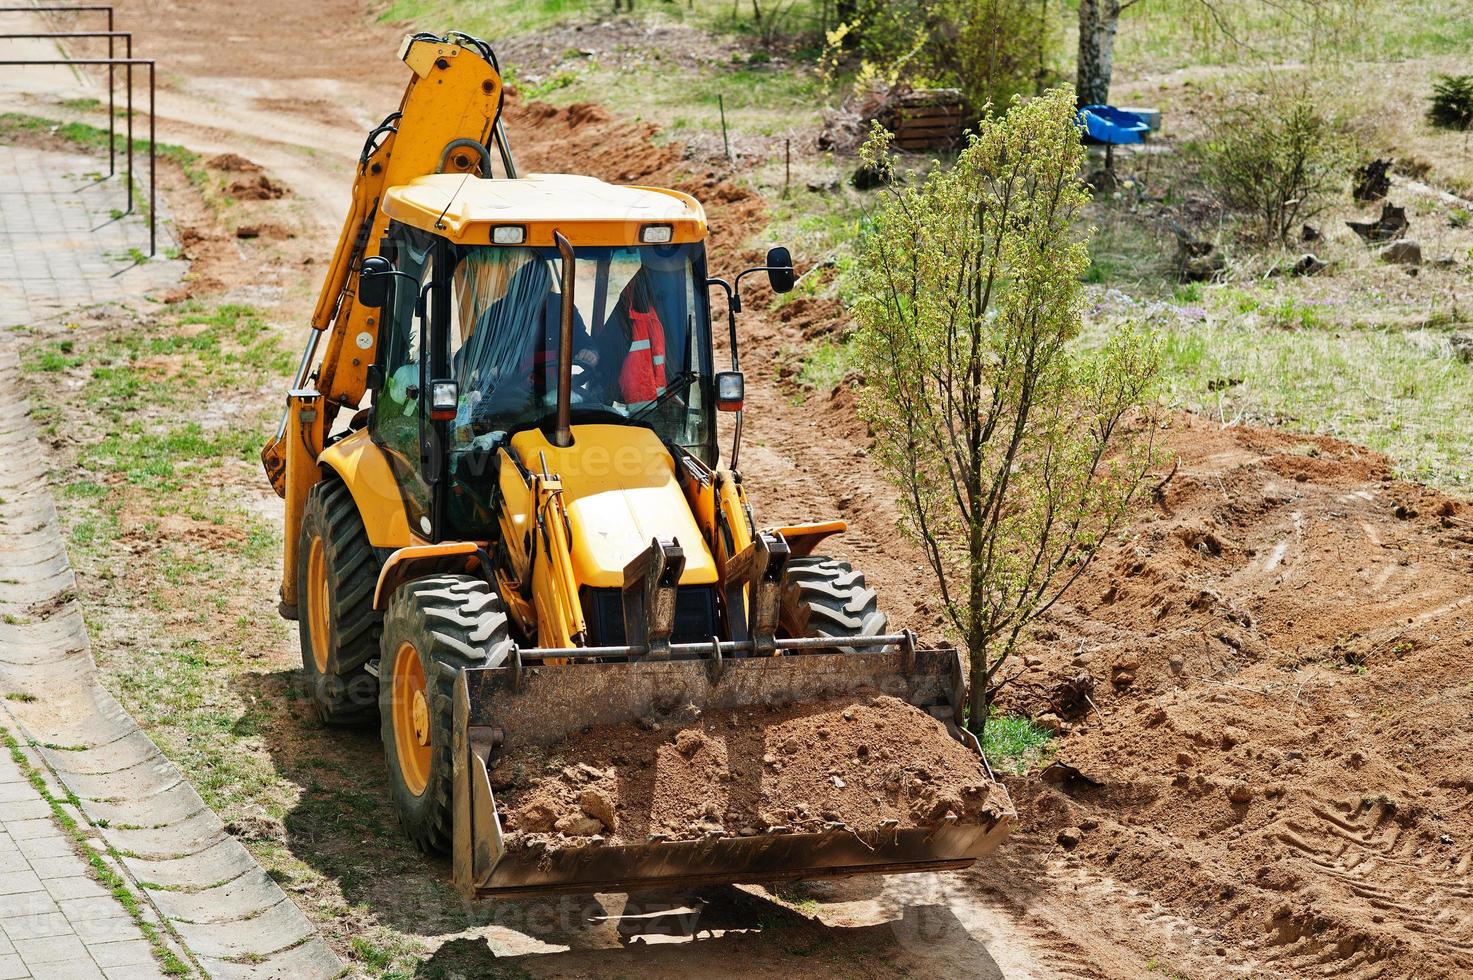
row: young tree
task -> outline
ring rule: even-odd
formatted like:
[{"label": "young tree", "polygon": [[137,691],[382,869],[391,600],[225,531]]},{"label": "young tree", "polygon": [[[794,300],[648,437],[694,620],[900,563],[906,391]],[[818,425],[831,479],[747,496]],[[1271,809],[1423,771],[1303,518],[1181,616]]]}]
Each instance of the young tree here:
[{"label": "young tree", "polygon": [[[970,657],[970,725],[979,732],[985,724],[995,679],[1024,626],[1052,605],[1085,569],[1099,546],[1119,525],[1149,463],[1150,420],[1142,412],[1158,367],[1156,343],[1136,327],[1120,330],[1097,350],[1075,342],[1082,323],[1082,277],[1089,260],[1078,218],[1089,196],[1079,177],[1083,155],[1070,91],[1060,88],[1028,103],[1015,99],[1005,117],[986,120],[954,165],[911,184],[892,180],[859,252],[856,348],[863,373],[862,412],[874,431],[874,452],[901,492],[905,527],[922,546],[938,584],[945,615]],[[892,175],[887,136],[879,134],[865,147],[867,161]]]},{"label": "young tree", "polygon": [[1209,115],[1208,136],[1191,149],[1201,162],[1203,181],[1225,208],[1249,219],[1243,229],[1260,241],[1281,244],[1304,223],[1325,211],[1342,191],[1354,157],[1355,136],[1344,119],[1336,119],[1325,100],[1312,86],[1287,87],[1268,78],[1224,97]]}]

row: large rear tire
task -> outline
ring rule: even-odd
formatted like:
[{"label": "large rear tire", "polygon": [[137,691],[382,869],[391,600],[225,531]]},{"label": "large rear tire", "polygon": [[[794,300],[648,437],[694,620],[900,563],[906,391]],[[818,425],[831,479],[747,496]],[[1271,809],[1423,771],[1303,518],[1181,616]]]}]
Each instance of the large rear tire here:
[{"label": "large rear tire", "polygon": [[[884,635],[888,621],[885,614],[879,610],[876,591],[867,588],[863,574],[853,569],[849,563],[825,557],[814,556],[789,559],[786,571],[779,620],[779,634],[790,638],[827,637],[842,638]],[[842,652],[855,652],[855,648],[845,647]]]},{"label": "large rear tire", "polygon": [[299,633],[304,672],[314,710],[324,722],[335,726],[371,722],[377,705],[377,682],[367,671],[368,662],[377,654],[381,617],[372,607],[379,565],[353,498],[342,480],[329,476],[311,487],[304,512],[299,543],[297,590]]},{"label": "large rear tire", "polygon": [[410,581],[396,591],[384,616],[379,696],[381,732],[393,800],[406,835],[425,853],[449,852],[452,840],[453,683],[462,669],[474,666],[500,666],[508,657],[511,645],[508,621],[500,599],[483,580],[461,575],[438,575]]}]

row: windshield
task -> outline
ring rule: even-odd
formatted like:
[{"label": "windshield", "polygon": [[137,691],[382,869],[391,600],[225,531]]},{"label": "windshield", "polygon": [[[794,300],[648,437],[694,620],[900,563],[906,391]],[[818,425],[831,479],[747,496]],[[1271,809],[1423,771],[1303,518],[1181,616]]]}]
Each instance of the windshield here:
[{"label": "windshield", "polygon": [[[701,281],[699,244],[578,249],[576,258],[572,404],[575,421],[631,417],[648,423],[665,441],[679,444],[704,458],[713,422],[709,403],[709,323]],[[476,246],[462,249],[455,271],[451,345],[453,374],[460,387],[460,404],[454,428],[457,449],[486,447],[496,434],[540,423],[556,410],[559,344],[561,260],[555,248]]]}]

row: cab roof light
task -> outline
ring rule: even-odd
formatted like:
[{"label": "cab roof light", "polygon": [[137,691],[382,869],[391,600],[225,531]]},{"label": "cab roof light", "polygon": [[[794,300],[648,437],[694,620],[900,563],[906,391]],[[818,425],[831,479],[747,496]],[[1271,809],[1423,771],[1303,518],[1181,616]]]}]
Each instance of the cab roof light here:
[{"label": "cab roof light", "polygon": [[640,234],[640,241],[645,244],[669,244],[673,239],[673,226],[669,224],[646,224],[641,227]]},{"label": "cab roof light", "polygon": [[491,230],[491,243],[497,245],[519,245],[524,243],[526,239],[526,228],[522,225],[496,225]]}]

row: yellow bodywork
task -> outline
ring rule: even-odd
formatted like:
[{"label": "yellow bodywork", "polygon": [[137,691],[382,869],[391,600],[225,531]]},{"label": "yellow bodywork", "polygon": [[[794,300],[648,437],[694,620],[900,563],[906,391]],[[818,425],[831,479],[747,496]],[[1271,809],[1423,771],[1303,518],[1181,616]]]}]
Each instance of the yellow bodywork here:
[{"label": "yellow bodywork", "polygon": [[320,465],[335,472],[349,489],[365,525],[370,544],[379,548],[402,548],[423,541],[410,529],[403,495],[384,451],[374,444],[367,429],[360,429],[343,438],[321,453],[319,459]]}]

